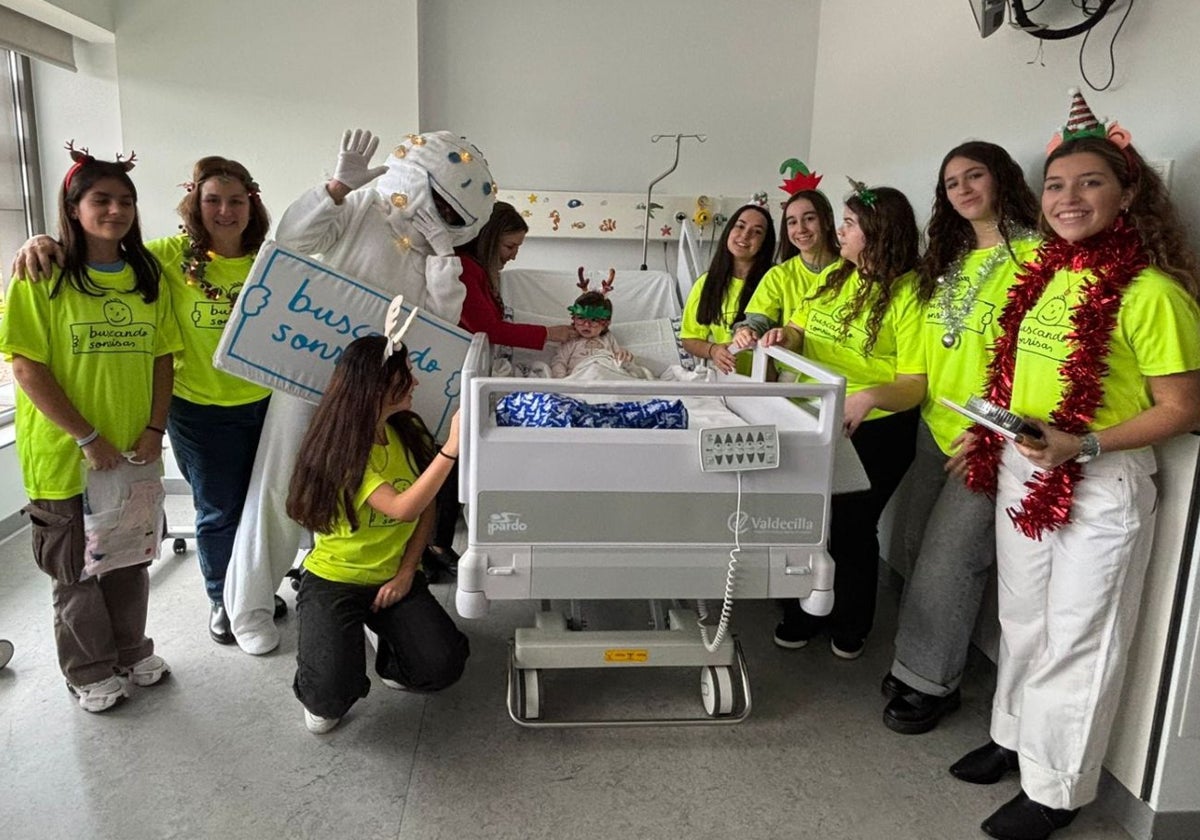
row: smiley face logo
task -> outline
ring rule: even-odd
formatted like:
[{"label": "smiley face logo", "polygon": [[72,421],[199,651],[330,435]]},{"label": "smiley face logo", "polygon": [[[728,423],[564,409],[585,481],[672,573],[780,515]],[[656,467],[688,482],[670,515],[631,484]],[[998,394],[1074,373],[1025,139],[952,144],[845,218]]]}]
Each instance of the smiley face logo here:
[{"label": "smiley face logo", "polygon": [[1036,313],[1036,319],[1042,324],[1048,326],[1057,326],[1063,323],[1067,310],[1067,305],[1065,299],[1056,296],[1041,306]]},{"label": "smiley face logo", "polygon": [[103,313],[107,322],[114,326],[125,326],[133,323],[133,314],[131,309],[125,302],[115,299],[108,299],[103,305]]}]

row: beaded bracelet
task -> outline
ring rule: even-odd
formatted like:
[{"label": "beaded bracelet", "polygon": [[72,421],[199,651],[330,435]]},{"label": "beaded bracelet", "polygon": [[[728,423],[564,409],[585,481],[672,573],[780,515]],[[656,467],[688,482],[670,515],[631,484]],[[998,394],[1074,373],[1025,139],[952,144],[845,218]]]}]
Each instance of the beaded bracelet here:
[{"label": "beaded bracelet", "polygon": [[77,446],[82,449],[97,439],[100,435],[99,431],[94,427],[91,433],[81,438],[75,439]]}]

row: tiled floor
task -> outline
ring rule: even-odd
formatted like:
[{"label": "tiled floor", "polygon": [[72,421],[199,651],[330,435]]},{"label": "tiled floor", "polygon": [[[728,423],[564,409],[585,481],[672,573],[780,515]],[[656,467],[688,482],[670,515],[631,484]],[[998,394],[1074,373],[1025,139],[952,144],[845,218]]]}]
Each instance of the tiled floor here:
[{"label": "tiled floor", "polygon": [[[0,544],[0,635],[16,643],[16,658],[0,675],[3,746],[0,750],[0,837],[138,840],[145,838],[401,838],[405,840],[533,838],[817,838],[821,840],[956,840],[983,836],[977,824],[1018,789],[1015,779],[984,789],[958,783],[944,771],[948,764],[986,739],[991,670],[985,661],[973,663],[964,690],[964,707],[930,735],[898,736],[881,726],[878,684],[890,660],[896,593],[884,590],[876,633],[858,662],[835,660],[823,640],[799,651],[781,651],[769,641],[776,614],[770,603],[739,602],[733,622],[750,664],[754,703],[752,716],[742,726],[531,731],[512,724],[503,705],[507,643],[515,627],[531,622],[533,604],[497,603],[484,621],[458,621],[470,637],[473,654],[462,682],[437,696],[419,696],[391,691],[378,682],[335,731],[319,738],[307,732],[291,688],[295,647],[295,612],[284,619],[284,645],[270,656],[255,658],[208,640],[206,602],[193,555],[167,557],[152,567],[150,631],[174,672],[163,686],[134,690],[132,699],[103,716],[84,713],[68,696],[53,653],[48,583],[31,562],[28,531]],[[667,669],[634,673],[563,672],[545,679],[547,715],[696,713],[700,708],[697,672]],[[1127,840],[1127,835],[1093,807],[1055,839]],[[593,626],[636,616],[640,606],[587,603],[584,614]],[[185,502],[175,499],[172,521],[186,521]],[[434,587],[452,604],[450,586]]]}]

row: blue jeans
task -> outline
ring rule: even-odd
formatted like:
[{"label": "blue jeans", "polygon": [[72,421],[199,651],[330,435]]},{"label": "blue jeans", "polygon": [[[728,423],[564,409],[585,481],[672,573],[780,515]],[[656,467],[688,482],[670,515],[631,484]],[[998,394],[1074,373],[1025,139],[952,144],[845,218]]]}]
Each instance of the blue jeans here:
[{"label": "blue jeans", "polygon": [[173,395],[168,418],[168,429],[179,469],[191,488],[196,511],[195,528],[199,562],[210,601],[218,606],[222,604],[225,577],[253,466],[269,398],[241,406],[201,405]]}]

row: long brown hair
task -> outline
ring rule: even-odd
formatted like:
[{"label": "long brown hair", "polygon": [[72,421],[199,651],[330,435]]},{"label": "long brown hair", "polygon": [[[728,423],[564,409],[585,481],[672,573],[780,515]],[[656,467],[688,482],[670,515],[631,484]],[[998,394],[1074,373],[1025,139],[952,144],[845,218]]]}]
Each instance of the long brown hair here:
[{"label": "long brown hair", "polygon": [[730,218],[720,236],[720,245],[716,250],[710,264],[697,308],[697,321],[702,324],[723,324],[722,305],[728,288],[733,278],[733,259],[728,249],[728,239],[739,219],[747,212],[758,212],[766,220],[763,243],[753,259],[750,271],[745,278],[733,324],[744,318],[745,310],[761,278],[772,265],[772,256],[775,246],[773,221],[768,210],[756,204],[747,204],[739,208]]},{"label": "long brown hair", "polygon": [[261,200],[258,186],[245,166],[238,162],[219,156],[205,156],[194,164],[191,183],[188,191],[178,205],[177,210],[182,219],[184,230],[196,248],[206,252],[211,246],[211,238],[203,224],[201,212],[202,184],[211,178],[231,179],[240,182],[249,195],[250,207],[249,221],[241,236],[241,244],[244,254],[253,254],[257,252],[265,239],[270,226],[270,217]]},{"label": "long brown hair", "polygon": [[[873,350],[886,311],[892,298],[895,282],[916,266],[919,258],[920,236],[911,204],[903,193],[893,187],[871,187],[875,199],[869,204],[856,194],[849,196],[844,203],[857,217],[865,242],[857,270],[862,281],[845,316],[845,327],[869,307],[867,325],[868,339],[863,350],[868,354]],[[809,298],[835,296],[857,267],[847,260],[826,275],[826,280]]]},{"label": "long brown hair", "polygon": [[827,251],[831,258],[836,259],[839,249],[836,233],[837,224],[832,207],[827,197],[818,190],[801,190],[791,195],[783,204],[778,244],[777,262],[783,263],[800,253],[799,249],[790,239],[787,228],[787,211],[791,204],[800,199],[808,200],[817,214],[821,230],[821,239],[823,250]]},{"label": "long brown hair", "polygon": [[81,201],[97,182],[108,177],[117,180],[130,191],[135,205],[133,221],[129,230],[120,241],[119,254],[134,271],[135,285],[130,291],[139,293],[146,303],[154,302],[158,298],[161,268],[156,260],[144,246],[141,235],[139,216],[136,209],[137,197],[136,188],[128,174],[127,165],[120,162],[102,161],[89,157],[78,163],[60,190],[58,202],[58,233],[64,252],[63,269],[51,288],[50,297],[58,296],[64,282],[79,292],[93,296],[103,296],[106,292],[92,281],[88,272],[87,239],[80,221],[70,213],[71,209],[77,210]]},{"label": "long brown hair", "polygon": [[500,251],[500,239],[507,234],[528,232],[528,225],[516,208],[506,202],[496,201],[488,221],[475,238],[460,249],[465,252],[483,267],[488,277],[492,294],[497,302],[501,302],[500,287],[500,273],[502,266]]},{"label": "long brown hair", "polygon": [[[1105,162],[1123,189],[1132,189],[1132,201],[1126,213],[1127,222],[1139,233],[1151,264],[1173,277],[1194,298],[1200,301],[1200,280],[1198,276],[1196,255],[1188,242],[1183,226],[1160,177],[1131,145],[1122,150],[1106,138],[1084,137],[1064,142],[1047,157],[1043,171],[1043,177],[1052,162],[1072,154],[1088,152],[1095,154]],[[1041,230],[1047,237],[1056,235],[1043,216],[1038,224]]]},{"label": "long brown hair", "polygon": [[[383,356],[387,339],[378,335],[360,337],[345,347],[301,445],[286,503],[287,516],[316,533],[330,533],[342,512],[353,530],[359,526],[353,500],[362,483],[371,450],[376,441],[378,419],[386,400],[413,388],[407,348],[402,345],[385,362]],[[433,439],[420,417],[409,410],[391,416],[387,422],[395,429],[405,449],[410,464],[419,473],[427,467],[435,452]]]},{"label": "long brown hair", "polygon": [[[944,182],[946,169],[951,160],[959,156],[984,166],[992,176],[995,186],[995,210],[999,233],[1011,257],[1015,260],[1010,238],[1021,229],[1032,230],[1036,227],[1039,213],[1038,201],[1026,181],[1023,170],[1003,147],[986,141],[968,141],[950,150],[943,159],[938,174],[931,217],[927,227],[927,248],[920,262],[921,278],[936,280],[944,275],[953,261],[965,252],[974,248],[976,244],[973,226],[955,210],[948,197]],[[932,295],[936,285],[922,283],[923,301]]]}]

